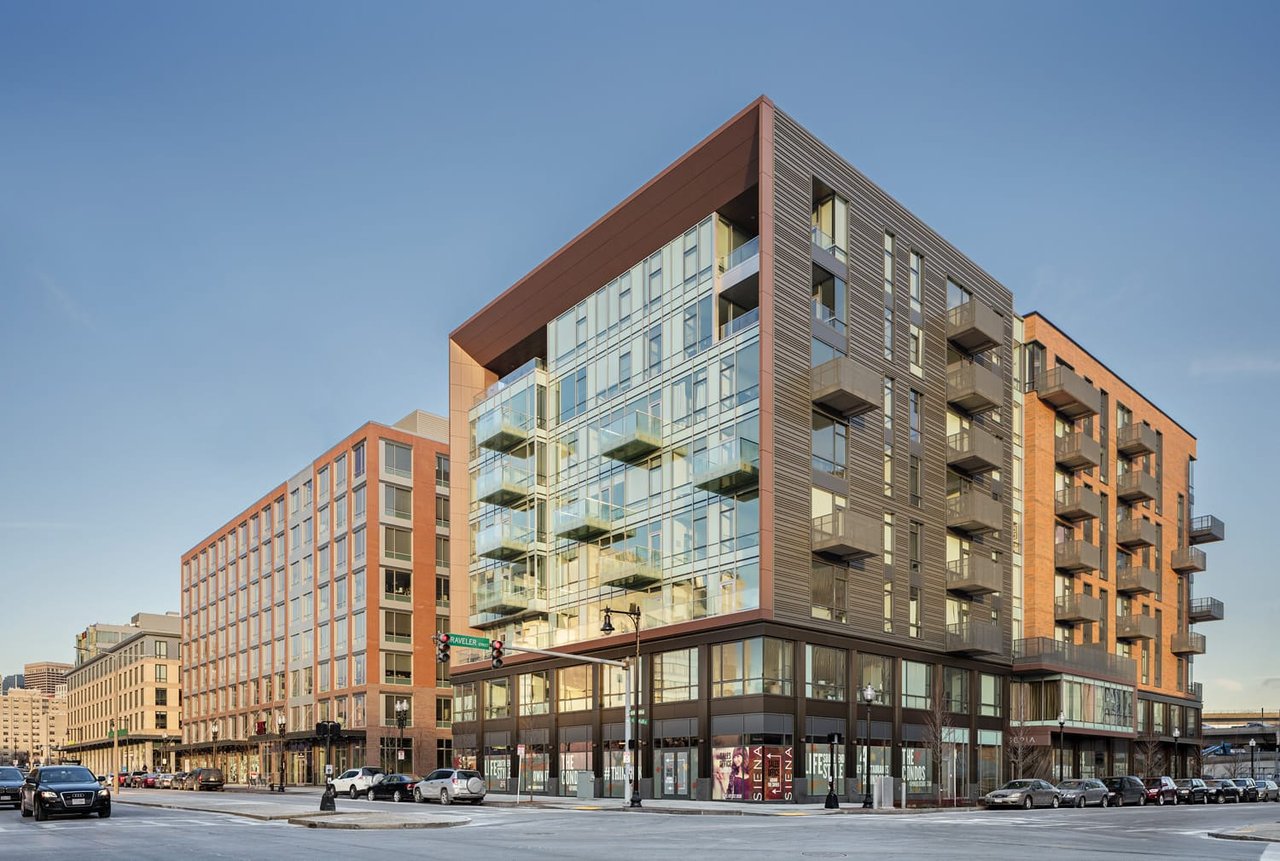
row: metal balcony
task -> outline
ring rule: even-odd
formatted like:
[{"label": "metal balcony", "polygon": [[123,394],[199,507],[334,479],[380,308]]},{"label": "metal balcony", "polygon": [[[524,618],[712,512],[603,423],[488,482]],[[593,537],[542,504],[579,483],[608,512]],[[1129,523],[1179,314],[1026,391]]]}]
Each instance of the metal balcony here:
[{"label": "metal balcony", "polygon": [[1139,614],[1124,616],[1117,616],[1115,623],[1115,639],[1128,641],[1144,639],[1150,640],[1156,638],[1156,620],[1152,617]]},{"label": "metal balcony", "polygon": [[1072,471],[1095,468],[1100,465],[1102,456],[1100,443],[1082,432],[1073,431],[1055,439],[1055,460],[1059,466]]},{"label": "metal balcony", "polygon": [[1101,515],[1101,497],[1095,492],[1088,488],[1079,486],[1065,488],[1057,492],[1055,499],[1055,515],[1069,521],[1079,521],[1087,519],[1098,519]]},{"label": "metal balcony", "polygon": [[1153,453],[1157,450],[1157,436],[1155,431],[1147,425],[1140,423],[1133,423],[1119,429],[1116,444],[1117,453],[1131,458]]},{"label": "metal balcony", "polygon": [[1099,569],[1101,558],[1100,551],[1097,546],[1081,540],[1068,540],[1055,543],[1055,567],[1059,570],[1070,572],[1095,571]]},{"label": "metal balcony", "polygon": [[691,460],[690,470],[693,486],[720,494],[730,494],[759,482],[759,448],[756,442],[741,437],[716,446],[694,456]]},{"label": "metal balcony", "polygon": [[624,513],[622,508],[599,499],[591,498],[584,498],[569,503],[554,512],[554,534],[559,537],[580,541],[590,541],[612,532]]},{"label": "metal balcony", "polygon": [[882,521],[846,509],[813,518],[811,530],[812,549],[814,553],[846,560],[860,559],[878,555],[883,549]]},{"label": "metal balcony", "polygon": [[1067,624],[1075,624],[1087,622],[1099,622],[1102,617],[1103,608],[1100,597],[1079,593],[1059,596],[1055,601],[1055,622]]},{"label": "metal balcony", "polygon": [[946,587],[949,591],[971,596],[983,595],[1003,591],[1003,572],[1001,566],[988,556],[970,555],[962,559],[948,562],[946,568]]},{"label": "metal balcony", "polygon": [[1003,457],[1003,445],[1001,440],[983,428],[973,426],[948,436],[948,465],[958,470],[971,474],[980,474],[1000,468]]},{"label": "metal balcony", "polygon": [[1180,573],[1198,573],[1206,570],[1207,560],[1205,552],[1196,547],[1176,548],[1171,555],[1171,568]]},{"label": "metal balcony", "polygon": [[1107,678],[1131,685],[1135,683],[1137,664],[1133,659],[1111,654],[1104,648],[1092,645],[1080,645],[1043,637],[1018,640],[1013,641],[1013,669],[1018,672],[1057,672]]},{"label": "metal balcony", "polygon": [[1193,545],[1224,540],[1225,536],[1225,525],[1223,521],[1212,515],[1203,515],[1192,518],[1188,535],[1188,543]]},{"label": "metal balcony", "polygon": [[476,532],[475,551],[478,556],[500,560],[511,560],[527,554],[532,550],[535,535],[533,530],[524,520],[498,521]]},{"label": "metal balcony", "polygon": [[1173,636],[1171,643],[1171,651],[1178,655],[1201,655],[1206,653],[1206,635],[1194,632],[1179,632]]},{"label": "metal balcony", "polygon": [[1191,623],[1195,623],[1224,620],[1225,616],[1224,604],[1221,600],[1210,597],[1192,598],[1188,612],[1188,618]]},{"label": "metal balcony", "polygon": [[480,502],[505,507],[509,507],[526,499],[533,490],[533,477],[531,471],[524,467],[514,464],[505,463],[484,468],[476,476],[476,499]]},{"label": "metal balcony", "polygon": [[475,436],[477,446],[500,452],[507,452],[526,442],[534,432],[534,422],[532,417],[515,411],[511,406],[500,405],[478,416],[475,422]]},{"label": "metal balcony", "polygon": [[1116,532],[1116,544],[1129,548],[1147,546],[1154,546],[1156,542],[1157,532],[1155,524],[1140,517],[1130,517],[1117,523]]},{"label": "metal balcony", "polygon": [[1003,403],[1004,389],[1000,374],[984,365],[969,361],[952,363],[948,368],[947,379],[947,398],[949,403],[971,414],[977,414],[1000,407]]},{"label": "metal balcony", "polygon": [[995,310],[981,302],[973,299],[949,310],[947,317],[947,338],[960,349],[971,354],[990,349],[1002,343],[1004,330],[1004,320]]},{"label": "metal balcony", "polygon": [[998,623],[992,621],[969,619],[968,621],[946,626],[944,648],[948,653],[973,655],[992,654],[1000,654],[1004,652],[1002,631]]},{"label": "metal balcony", "polygon": [[662,578],[661,556],[659,552],[647,547],[631,547],[605,550],[600,557],[598,572],[599,583],[603,587],[614,587],[639,590],[661,582]]},{"label": "metal balcony", "polygon": [[1064,366],[1058,366],[1041,374],[1035,382],[1035,389],[1040,399],[1052,406],[1061,414],[1072,419],[1099,413],[1101,409],[1101,394],[1098,389],[1072,370]]},{"label": "metal balcony", "polygon": [[883,379],[875,371],[847,357],[837,357],[811,369],[811,400],[843,416],[856,416],[864,414],[882,406],[883,400]]},{"label": "metal balcony", "polygon": [[645,458],[662,447],[662,429],[660,420],[647,413],[636,411],[625,415],[601,429],[599,435],[601,453],[604,457],[623,462],[632,463]]},{"label": "metal balcony", "polygon": [[1116,492],[1118,497],[1128,502],[1137,502],[1155,499],[1158,491],[1155,477],[1144,472],[1136,470],[1117,477]]},{"label": "metal balcony", "polygon": [[966,484],[961,487],[960,494],[947,498],[947,528],[974,534],[996,531],[1003,526],[1003,507],[1000,501],[992,497],[989,492],[975,485]]},{"label": "metal balcony", "polygon": [[1117,593],[1136,594],[1153,594],[1159,590],[1159,575],[1155,571],[1136,565],[1118,566],[1116,573],[1116,589]]}]

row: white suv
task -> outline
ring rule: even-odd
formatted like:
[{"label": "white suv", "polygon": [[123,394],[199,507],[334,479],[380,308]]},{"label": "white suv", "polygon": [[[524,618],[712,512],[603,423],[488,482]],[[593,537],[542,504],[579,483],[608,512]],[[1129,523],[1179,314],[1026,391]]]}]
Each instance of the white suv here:
[{"label": "white suv", "polygon": [[350,770],[346,771],[332,781],[335,793],[347,793],[353,800],[363,794],[367,796],[369,788],[380,779],[386,772],[378,767],[367,766]]}]

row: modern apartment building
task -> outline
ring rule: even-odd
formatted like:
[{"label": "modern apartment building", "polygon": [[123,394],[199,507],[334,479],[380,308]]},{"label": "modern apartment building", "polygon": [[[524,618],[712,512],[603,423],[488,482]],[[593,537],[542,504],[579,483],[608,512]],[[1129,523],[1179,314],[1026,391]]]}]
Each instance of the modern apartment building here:
[{"label": "modern apartment building", "polygon": [[[75,664],[78,666],[137,632],[136,626],[100,623],[92,623],[75,636]],[[146,616],[152,614],[140,614]]]},{"label": "modern apartment building", "polygon": [[12,688],[0,697],[0,763],[24,765],[41,764],[59,760],[66,732],[67,710],[65,693],[47,694],[37,689]]},{"label": "modern apartment building", "polygon": [[1051,746],[1067,774],[1090,777],[1117,773],[1196,774],[1194,758],[1202,743],[1200,686],[1193,678],[1194,657],[1206,650],[1206,638],[1191,626],[1223,618],[1223,602],[1194,592],[1194,576],[1207,568],[1206,553],[1196,545],[1225,538],[1225,525],[1215,517],[1193,515],[1196,438],[1040,313],[1030,313],[1019,323],[1025,393],[1021,425],[1022,459],[1025,464],[1022,637],[1016,642],[1010,719],[1027,728],[1040,743]]},{"label": "modern apartment building", "polygon": [[24,664],[24,679],[23,686],[30,690],[38,691],[48,696],[58,693],[60,686],[64,685],[67,672],[71,669],[71,665],[66,663],[49,661]]},{"label": "modern apartment building", "polygon": [[[448,724],[451,701],[447,678],[439,676],[430,641],[449,609],[449,467],[446,420],[416,410],[394,425],[367,423],[235,516],[181,556],[184,717],[181,748],[186,766],[216,763],[232,782],[285,779],[290,784],[322,783],[327,763],[340,770],[352,765],[375,764],[405,771],[426,771],[451,758]],[[320,721],[337,721],[342,739],[329,746],[316,735]]]},{"label": "modern apartment building", "polygon": [[[1011,450],[1013,314],[1009,291],[763,97],[753,103],[451,333],[451,449],[467,454],[469,477],[452,494],[453,522],[468,524],[469,541],[453,544],[457,583],[451,630],[471,630],[521,646],[620,659],[640,651],[639,788],[641,796],[772,800],[822,796],[833,768],[840,794],[861,797],[866,774],[901,777],[912,797],[968,796],[1000,782],[1015,604],[1017,481]],[[623,675],[616,669],[516,652],[496,671],[478,653],[455,651],[454,747],[459,762],[481,766],[494,787],[515,786],[516,744],[525,747],[523,785],[536,793],[570,794],[588,773],[600,795],[624,795]],[[626,620],[635,608],[639,640]]]},{"label": "modern apartment building", "polygon": [[67,675],[67,729],[66,758],[77,760],[98,774],[140,770],[173,770],[176,763],[176,746],[180,738],[180,617],[176,614],[135,613],[128,625],[105,625],[118,635],[110,644],[100,642],[91,657],[78,663]]}]

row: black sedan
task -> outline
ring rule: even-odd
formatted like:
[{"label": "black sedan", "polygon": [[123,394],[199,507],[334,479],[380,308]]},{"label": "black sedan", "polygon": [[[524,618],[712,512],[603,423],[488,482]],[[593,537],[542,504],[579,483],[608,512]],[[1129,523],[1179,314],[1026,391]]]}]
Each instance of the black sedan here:
[{"label": "black sedan", "polygon": [[1135,776],[1117,776],[1102,778],[1109,791],[1109,802],[1111,806],[1122,806],[1126,804],[1131,804],[1140,806],[1145,804],[1147,800],[1146,788],[1142,780]]},{"label": "black sedan", "polygon": [[22,772],[17,767],[0,767],[0,804],[11,804],[14,809],[20,808],[20,793],[24,780]]},{"label": "black sedan", "polygon": [[1177,788],[1178,803],[1183,804],[1208,803],[1211,799],[1211,791],[1205,782],[1197,777],[1188,779],[1179,779],[1175,781]]},{"label": "black sedan", "polygon": [[1259,801],[1259,795],[1257,786],[1255,782],[1252,778],[1231,778],[1230,780],[1238,787],[1241,801],[1253,803]]},{"label": "black sedan", "polygon": [[20,808],[23,817],[34,816],[37,821],[46,821],[50,815],[76,815],[85,816],[96,812],[102,819],[111,816],[111,800],[109,792],[88,769],[81,766],[49,766],[35,769],[28,773],[20,792]]},{"label": "black sedan", "polygon": [[373,800],[389,799],[396,802],[407,801],[412,801],[414,787],[421,778],[406,774],[395,773],[387,775],[376,783],[372,784],[368,792],[368,797]]},{"label": "black sedan", "polygon": [[1240,789],[1231,780],[1225,779],[1207,780],[1206,783],[1212,800],[1216,803],[1240,802]]}]

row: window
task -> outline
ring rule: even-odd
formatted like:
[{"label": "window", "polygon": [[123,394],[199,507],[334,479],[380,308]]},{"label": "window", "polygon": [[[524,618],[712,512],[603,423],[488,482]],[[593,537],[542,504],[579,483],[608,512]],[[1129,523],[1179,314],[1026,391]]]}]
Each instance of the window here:
[{"label": "window", "polygon": [[169,645],[168,641],[158,640],[154,642],[154,656],[158,659],[167,659],[169,656]]},{"label": "window", "polygon": [[412,614],[408,612],[384,610],[384,622],[383,639],[388,643],[412,644]]},{"label": "window", "polygon": [[909,458],[909,500],[910,504],[916,507],[922,507],[922,478],[921,461],[919,457],[912,455]]},{"label": "window", "polygon": [[893,629],[893,585],[891,580],[885,580],[883,585],[882,602],[883,630],[886,633],[892,633]]},{"label": "window", "polygon": [[911,311],[915,314],[922,314],[923,264],[923,258],[918,253],[911,251],[909,260],[910,270],[909,280]]},{"label": "window", "polygon": [[914,390],[909,391],[909,418],[910,442],[922,442],[922,428],[923,394]]},{"label": "window", "polygon": [[550,710],[550,674],[547,670],[518,675],[519,693],[519,712],[520,716],[543,715],[548,714]]},{"label": "window", "polygon": [[948,712],[958,714],[969,714],[969,671],[951,667],[943,667],[943,709]]},{"label": "window", "polygon": [[411,602],[412,594],[411,572],[392,569],[384,569],[384,595],[388,600],[405,603]]},{"label": "window", "polygon": [[875,703],[885,705],[892,703],[894,671],[893,664],[894,658],[865,653],[860,656],[860,663],[858,687],[859,691],[869,685],[878,693]]},{"label": "window", "polygon": [[884,320],[884,358],[891,361],[893,359],[894,325],[894,313],[892,308],[886,307],[883,312]]},{"label": "window", "polygon": [[448,607],[450,604],[450,582],[448,576],[436,576],[436,604],[440,607]]},{"label": "window", "polygon": [[450,484],[450,464],[448,456],[437,454],[436,459],[435,477],[437,486],[446,487]]},{"label": "window", "polygon": [[979,674],[979,714],[985,716],[1002,716],[1002,681],[1000,677],[988,674]]},{"label": "window", "polygon": [[384,537],[383,556],[409,562],[412,558],[412,531],[396,527],[384,526]]},{"label": "window", "polygon": [[384,458],[383,469],[385,473],[406,478],[412,478],[412,449],[407,446],[385,440],[383,452]]},{"label": "window", "polygon": [[357,563],[361,562],[365,559],[366,551],[366,530],[361,529],[353,532],[353,558]]},{"label": "window", "polygon": [[363,442],[354,447],[353,452],[353,476],[358,479],[365,474],[365,448]]},{"label": "window", "polygon": [[932,665],[906,660],[902,660],[902,704],[903,708],[924,709],[932,708]]},{"label": "window", "polygon": [[412,697],[392,694],[383,696],[383,725],[391,727],[398,726],[396,707],[398,703],[405,703],[404,710],[405,726],[410,728],[413,724],[412,717]]},{"label": "window", "polygon": [[154,667],[154,681],[159,682],[168,682],[168,666],[164,664],[156,664]]},{"label": "window", "polygon": [[888,568],[892,566],[894,561],[894,514],[886,512],[883,517],[883,543],[882,560],[885,567]]},{"label": "window", "polygon": [[412,494],[411,490],[384,483],[383,487],[384,495],[384,515],[407,519],[412,519]]},{"label": "window", "polygon": [[883,273],[884,295],[886,305],[892,305],[893,297],[894,262],[894,236],[886,231],[883,241]]},{"label": "window", "polygon": [[848,431],[846,423],[820,412],[814,412],[812,416],[812,467],[816,470],[840,477],[845,477],[848,446],[847,435]]},{"label": "window", "polygon": [[559,712],[583,711],[593,709],[593,665],[586,664],[557,669],[557,694],[558,708]]},{"label": "window", "polygon": [[712,697],[723,697],[759,694],[792,695],[793,642],[759,637],[747,640],[713,645],[711,649]]},{"label": "window", "polygon": [[919,587],[910,585],[909,590],[908,615],[908,636],[914,638],[921,638],[921,591]]},{"label": "window", "polygon": [[345,488],[347,479],[346,468],[346,455],[341,455],[334,460],[334,484],[337,491]]},{"label": "window", "polygon": [[355,490],[352,496],[352,511],[353,521],[358,521],[363,520],[366,511],[365,498],[365,488],[363,485]]},{"label": "window", "polygon": [[811,614],[813,618],[842,623],[846,622],[848,567],[814,560],[811,566]]},{"label": "window", "polygon": [[698,699],[698,650],[693,648],[660,653],[654,657],[654,665],[653,694],[655,703],[689,701]]},{"label": "window", "polygon": [[476,683],[469,682],[456,684],[453,689],[453,720],[461,722],[475,721],[477,717]]},{"label": "window", "polygon": [[846,330],[847,289],[844,280],[815,267],[815,273],[822,273],[812,286],[812,310],[814,320],[829,325],[842,335]]},{"label": "window", "polygon": [[910,369],[913,374],[919,377],[923,377],[924,347],[923,331],[916,324],[912,323],[909,326],[909,355]]},{"label": "window", "polygon": [[806,698],[842,702],[847,701],[847,689],[846,685],[848,653],[841,649],[812,644],[807,644],[806,649]]},{"label": "window", "polygon": [[484,718],[490,719],[511,717],[509,680],[504,678],[483,681]]},{"label": "window", "polygon": [[449,498],[439,494],[435,494],[435,522],[438,527],[448,527],[450,523]]},{"label": "window", "polygon": [[168,692],[167,688],[154,688],[154,704],[158,706],[168,706]]},{"label": "window", "polygon": [[384,652],[379,653],[384,669],[383,683],[390,685],[403,685],[407,686],[412,684],[412,655],[394,652]]},{"label": "window", "polygon": [[436,536],[435,541],[435,563],[437,568],[449,569],[450,561],[450,539],[445,536]]},{"label": "window", "polygon": [[437,697],[435,701],[436,705],[436,726],[443,728],[448,728],[452,726],[453,700],[447,697]]},{"label": "window", "polygon": [[883,473],[883,495],[887,497],[892,497],[893,489],[893,467],[894,451],[892,443],[885,441],[884,448]]},{"label": "window", "polygon": [[164,711],[158,711],[154,713],[155,729],[168,729],[168,713]]}]

